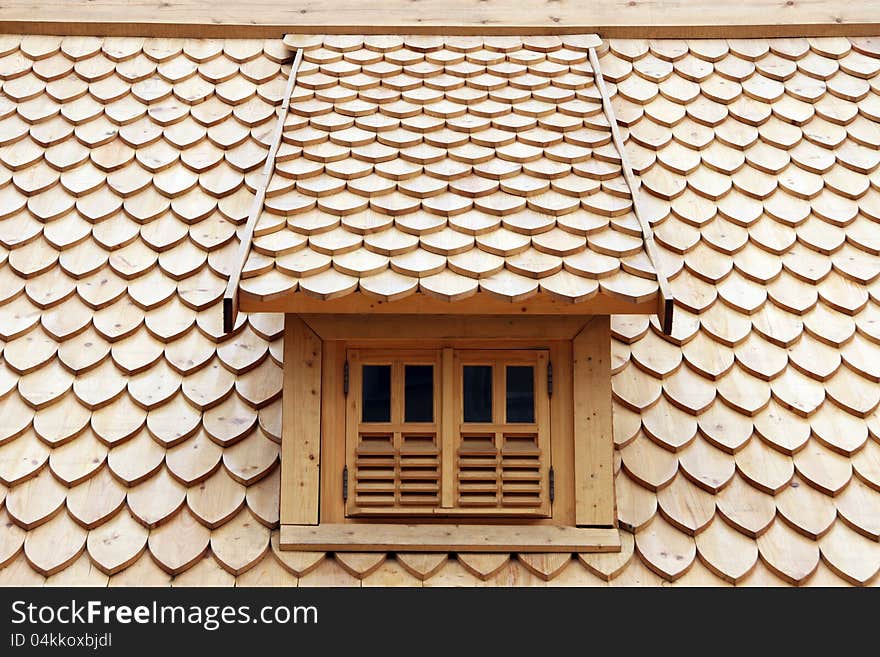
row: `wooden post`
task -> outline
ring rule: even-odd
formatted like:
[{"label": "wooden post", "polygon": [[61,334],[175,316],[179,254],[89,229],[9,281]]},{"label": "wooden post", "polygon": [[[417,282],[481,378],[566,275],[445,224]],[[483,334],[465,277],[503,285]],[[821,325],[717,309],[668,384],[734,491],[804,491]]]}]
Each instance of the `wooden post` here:
[{"label": "wooden post", "polygon": [[320,495],[320,523],[342,523],[346,517],[342,492],[343,480],[343,469],[346,459],[345,435],[346,431],[346,402],[343,390],[344,366],[346,354],[343,342],[336,340],[323,340],[322,356],[321,476]]},{"label": "wooden post", "polygon": [[551,409],[551,462],[554,467],[556,495],[552,507],[552,516],[557,523],[565,525],[575,525],[574,475],[573,400],[572,364],[573,359],[572,340],[561,340],[550,343],[550,356],[553,367],[553,393],[550,399]]},{"label": "wooden post", "polygon": [[613,465],[613,437],[611,395],[611,343],[610,316],[595,316],[573,340],[575,491],[576,525],[581,526],[615,527],[615,507]]},{"label": "wooden post", "polygon": [[321,399],[322,344],[320,339],[298,316],[288,314],[285,319],[283,391],[282,412],[282,443],[280,517],[282,524],[312,525],[318,523],[320,479]]}]

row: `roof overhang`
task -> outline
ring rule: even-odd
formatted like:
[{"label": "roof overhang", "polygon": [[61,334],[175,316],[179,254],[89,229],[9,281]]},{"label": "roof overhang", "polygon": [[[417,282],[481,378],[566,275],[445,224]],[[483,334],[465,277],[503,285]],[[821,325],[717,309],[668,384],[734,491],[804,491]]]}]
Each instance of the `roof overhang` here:
[{"label": "roof overhang", "polygon": [[[562,37],[380,37],[288,35],[284,43],[296,53],[274,135],[226,292],[224,310],[225,330],[232,330],[238,311],[307,313],[544,314],[656,314],[665,333],[671,332],[673,306],[668,284],[658,261],[650,225],[638,203],[638,191],[595,52],[603,43],[595,34]],[[555,51],[580,67],[563,82],[540,69],[519,80],[527,67],[510,63],[511,71],[487,65],[517,48],[544,59],[543,51]],[[353,66],[359,75],[322,64],[361,48],[368,61],[375,59],[405,75],[380,82],[384,91],[415,89],[412,96],[398,92],[393,106],[383,94],[374,100],[369,92],[389,72]],[[396,260],[389,245],[369,241],[372,230],[394,234],[394,247],[409,261]],[[538,106],[523,109],[522,98],[500,93],[522,86]],[[438,166],[423,152],[406,146],[413,141],[440,154]],[[357,122],[350,118],[346,94],[358,99]],[[582,268],[560,255],[584,255],[591,264]],[[555,230],[559,244],[539,243],[539,235]],[[445,94],[420,85],[443,72],[437,80]],[[475,50],[496,55],[490,60],[464,58]],[[398,65],[400,57],[423,61],[422,68]],[[414,174],[429,187],[403,187]],[[464,148],[481,150],[478,159],[456,147],[464,136]],[[390,209],[384,200],[396,195],[404,205]],[[448,57],[476,68],[464,74]],[[390,156],[399,166],[390,171],[380,169]],[[469,134],[497,135],[471,144]],[[441,66],[431,63],[430,53],[439,49]],[[456,183],[463,177],[481,183],[475,187]],[[447,135],[432,148],[430,135]],[[494,79],[503,87],[496,97],[492,91]],[[426,121],[406,122],[413,112]],[[478,258],[454,261],[463,252]],[[481,170],[487,158],[497,165]],[[353,265],[344,259],[355,249]],[[470,92],[459,98],[452,89]],[[378,147],[383,159],[372,159]]]}]

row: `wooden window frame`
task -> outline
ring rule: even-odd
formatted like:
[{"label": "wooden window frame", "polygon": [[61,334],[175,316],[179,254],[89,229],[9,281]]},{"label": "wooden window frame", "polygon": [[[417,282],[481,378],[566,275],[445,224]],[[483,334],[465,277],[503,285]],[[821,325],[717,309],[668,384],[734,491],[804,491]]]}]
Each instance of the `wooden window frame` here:
[{"label": "wooden window frame", "polygon": [[[484,519],[500,517],[523,518],[551,518],[552,512],[549,485],[551,462],[551,413],[547,377],[550,350],[544,346],[527,349],[465,349],[435,346],[419,349],[358,348],[347,349],[349,389],[345,404],[346,424],[346,469],[349,480],[347,498],[344,502],[346,518],[410,516],[424,518],[453,516]],[[493,420],[487,423],[465,423],[463,416],[463,366],[483,364],[493,366]],[[433,421],[426,423],[407,423],[404,418],[404,366],[420,364],[434,366]],[[367,423],[362,420],[362,368],[369,365],[388,365],[391,369],[391,404],[389,422]],[[506,417],[506,366],[519,364],[531,366],[534,372],[535,418],[533,423],[510,423]],[[404,489],[420,483],[429,487],[430,459],[436,458],[436,499],[426,504],[406,503]],[[527,478],[531,469],[535,478],[530,488],[537,493],[537,503],[528,504],[529,496],[523,493],[520,505],[513,502],[518,495],[516,482],[504,483],[520,472]],[[535,436],[535,453],[521,455],[519,465],[507,449],[506,442],[519,436]],[[496,453],[468,455],[464,446],[465,436],[488,435]],[[437,454],[405,452],[406,435],[432,437]],[[488,486],[490,467],[496,488],[490,504],[488,493],[469,492],[465,472],[471,472]],[[427,476],[405,477],[408,458],[411,470],[417,459]],[[364,437],[373,437],[376,445],[364,448]],[[530,459],[535,460],[535,469],[527,467]],[[528,489],[530,484],[522,482],[518,486]]]},{"label": "wooden window frame", "polygon": [[[284,345],[284,375],[280,509],[280,548],[290,550],[340,550],[612,552],[621,550],[615,515],[611,397],[610,317],[606,316],[549,316],[485,317],[442,315],[416,317],[383,315],[360,317],[329,315],[286,315]],[[441,349],[441,360],[454,358],[452,349],[521,349],[548,347],[553,366],[554,383],[550,406],[552,421],[551,461],[555,464],[556,494],[550,518],[458,517],[404,518],[397,522],[368,517],[346,518],[341,498],[346,441],[340,438],[345,430],[343,381],[346,348],[384,347],[398,349],[429,347]],[[446,414],[451,407],[445,404],[439,412]]]}]

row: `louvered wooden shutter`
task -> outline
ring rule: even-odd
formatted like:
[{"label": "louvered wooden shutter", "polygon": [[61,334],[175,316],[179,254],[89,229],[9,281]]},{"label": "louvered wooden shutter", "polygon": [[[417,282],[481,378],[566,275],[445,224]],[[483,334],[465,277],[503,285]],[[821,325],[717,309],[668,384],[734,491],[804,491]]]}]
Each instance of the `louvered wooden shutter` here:
[{"label": "louvered wooden shutter", "polygon": [[[348,469],[351,481],[348,504],[348,515],[402,514],[411,515],[431,513],[440,503],[440,467],[441,459],[438,415],[440,406],[439,389],[439,356],[435,350],[404,352],[365,350],[352,350],[348,353],[350,377],[347,417]],[[431,422],[406,422],[404,415],[404,369],[409,363],[434,366],[433,418]],[[390,367],[390,408],[387,422],[364,421],[362,387],[364,365],[385,365]]]},{"label": "louvered wooden shutter", "polygon": [[[493,390],[492,421],[488,423],[467,423],[462,411],[457,409],[458,431],[456,481],[457,490],[456,504],[463,509],[480,509],[483,514],[502,515],[549,515],[549,429],[550,413],[546,374],[548,358],[545,351],[458,351],[455,357],[456,398],[461,399],[465,393],[462,389],[463,367],[468,364],[492,365],[493,371]],[[534,421],[527,423],[511,422],[505,415],[506,399],[505,368],[510,365],[531,366],[534,373]]]}]

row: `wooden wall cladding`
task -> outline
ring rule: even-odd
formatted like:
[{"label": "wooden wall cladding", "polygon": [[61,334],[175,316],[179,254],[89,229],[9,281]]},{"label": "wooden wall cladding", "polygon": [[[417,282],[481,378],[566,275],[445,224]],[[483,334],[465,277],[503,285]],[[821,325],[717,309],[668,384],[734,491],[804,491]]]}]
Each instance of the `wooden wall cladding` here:
[{"label": "wooden wall cladding", "polygon": [[0,280],[0,566],[0,584],[267,584],[282,585],[461,584],[700,585],[875,585],[880,564],[880,427],[877,416],[880,351],[877,223],[880,46],[870,38],[839,39],[611,41],[600,62],[651,220],[678,307],[671,337],[649,318],[612,317],[616,511],[623,546],[620,554],[391,556],[361,560],[277,550],[282,322],[280,315],[240,315],[233,334],[222,335],[220,301],[240,228],[252,198],[248,176],[279,101],[288,53],[280,41],[87,39],[0,37]]}]

